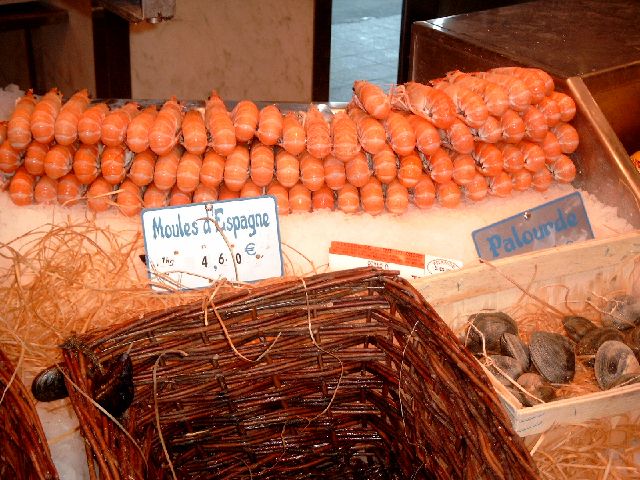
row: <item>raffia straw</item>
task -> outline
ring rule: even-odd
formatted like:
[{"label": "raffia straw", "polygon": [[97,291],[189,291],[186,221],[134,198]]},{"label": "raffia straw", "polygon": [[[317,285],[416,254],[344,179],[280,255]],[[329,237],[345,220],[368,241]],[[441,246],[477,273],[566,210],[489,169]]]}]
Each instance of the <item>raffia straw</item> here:
[{"label": "raffia straw", "polygon": [[[516,380],[511,377],[493,361],[486,351],[486,342],[484,334],[472,323],[468,321],[466,335],[464,343],[466,344],[470,330],[473,329],[480,337],[482,344],[482,349],[481,356],[482,360],[486,362],[482,367],[492,367],[506,379],[511,383],[512,387],[520,391],[523,395],[532,398],[540,403],[545,403],[545,402],[522,387]],[[402,402],[401,404],[401,410],[402,408]]]},{"label": "raffia straw", "polygon": [[[221,327],[226,340],[234,353],[243,360],[249,362],[256,363],[262,360],[269,352],[275,345],[277,341],[281,336],[283,332],[278,332],[275,338],[269,347],[264,351],[254,360],[250,359],[237,350],[233,341],[231,338],[225,323],[215,306],[213,302],[213,295],[209,299],[209,303]],[[206,314],[206,308],[205,310],[205,316]]]},{"label": "raffia straw", "polygon": [[[319,273],[317,268],[313,261],[299,250],[287,243],[281,241],[281,245],[291,250],[296,253],[308,263],[311,269],[307,272],[304,272],[305,275],[311,274],[315,274]],[[288,257],[287,258],[291,264],[291,268],[293,269],[293,265]]]},{"label": "raffia straw", "polygon": [[161,353],[155,360],[152,372],[153,386],[154,414],[155,413],[156,426],[158,433],[160,442],[166,459],[170,468],[174,480],[177,480],[176,473],[165,443],[160,423],[160,416],[157,399],[157,366],[164,355],[175,354],[180,355],[184,357],[189,355],[185,352],[180,350],[174,351],[166,351]]},{"label": "raffia straw", "polygon": [[560,316],[564,316],[562,312],[545,301],[537,296],[533,294],[523,287],[511,277],[503,272],[497,267],[490,262],[484,259],[480,259],[480,261],[496,271],[497,272],[522,292],[538,302],[556,313]]},{"label": "raffia straw", "polygon": [[331,398],[324,410],[309,420],[305,429],[308,428],[311,423],[326,413],[331,407],[340,388],[344,373],[344,365],[342,360],[335,354],[322,348],[316,340],[313,334],[310,305],[307,287],[304,278],[299,278],[303,286],[307,310],[308,329],[311,340],[318,350],[332,357],[338,361],[340,365],[341,371],[339,378]]},{"label": "raffia straw", "polygon": [[200,218],[196,219],[198,220],[212,221],[216,229],[221,236],[227,247],[231,255],[232,260],[234,268],[235,276],[235,280],[238,281],[239,279],[238,268],[237,263],[235,257],[235,252],[233,246],[228,239],[223,230],[215,219],[208,216]]},{"label": "raffia straw", "polygon": [[157,293],[150,290],[150,281],[140,273],[143,268],[137,254],[143,247],[140,234],[130,235],[113,233],[107,228],[98,228],[91,219],[62,225],[44,224],[8,242],[0,244],[0,302],[4,307],[3,317],[0,321],[0,340],[6,347],[7,356],[14,362],[23,355],[23,375],[30,377],[42,368],[59,360],[58,344],[69,334],[107,326],[120,319],[158,309],[185,303],[206,294],[206,292]]},{"label": "raffia straw", "polygon": [[[322,348],[317,342],[313,334],[311,316],[311,312],[307,287],[304,278],[300,277],[299,279],[302,283],[305,296],[309,335],[312,342],[320,351],[336,359],[341,364],[341,373],[331,398],[325,409],[310,419],[303,418],[307,423],[302,429],[304,432],[311,424],[311,423],[319,418],[329,411],[335,399],[340,387],[344,373],[344,366],[342,360],[334,354]],[[284,457],[287,450],[286,431],[288,420],[286,420],[283,425],[280,435],[280,440],[282,444],[282,450],[279,456],[271,467],[265,470],[265,474],[275,469]],[[280,331],[273,343],[260,357],[260,359],[264,357],[275,343],[282,333]],[[250,478],[254,478],[249,466],[247,466],[250,474]],[[220,317],[214,306],[214,311],[218,317]]]},{"label": "raffia straw", "polygon": [[[405,418],[402,387],[403,373],[407,348],[408,348],[410,341],[415,332],[419,322],[416,320],[407,338],[402,353],[401,363],[400,365],[398,383],[398,398],[400,409],[400,414],[403,426],[403,432],[408,443],[412,445],[417,446],[426,454],[428,453],[423,443],[417,444],[412,442],[407,434],[407,430]],[[424,462],[413,472],[412,478],[414,478],[422,467],[424,467]],[[482,337],[483,351],[485,351],[485,340],[483,335]]]},{"label": "raffia straw", "polygon": [[[531,334],[535,331],[544,331],[565,334],[561,319],[566,315],[579,315],[588,318],[597,326],[602,326],[601,316],[603,309],[599,304],[588,298],[581,302],[581,307],[571,306],[569,299],[571,288],[563,284],[550,284],[538,287],[544,292],[552,288],[562,288],[564,291],[562,303],[566,313],[550,304],[542,297],[531,292],[532,282],[525,288],[520,285],[489,262],[482,261],[499,273],[523,293],[519,301],[503,311],[517,320],[520,338],[528,344]],[[593,367],[586,367],[577,357],[575,374],[571,383],[554,385],[556,389],[556,400],[576,397],[601,391],[595,378]],[[590,290],[589,295],[596,299],[603,305],[612,297],[618,294],[625,293],[629,288],[629,284],[625,288],[610,289],[600,293]],[[469,321],[462,324],[457,333],[466,342],[465,334],[469,333]],[[632,274],[640,272],[640,256],[636,255],[634,259],[634,269]],[[505,376],[513,386],[522,390],[512,379]],[[524,301],[528,297],[531,301]],[[482,357],[487,357],[486,352]]]},{"label": "raffia straw", "polygon": [[[291,272],[294,270],[293,263],[290,258],[288,254],[284,251],[282,251],[282,253],[285,265],[285,271],[287,271]],[[288,269],[287,267],[288,265]]]},{"label": "raffia straw", "polygon": [[640,466],[634,457],[640,454],[640,431],[637,420],[622,415],[616,426],[613,419],[606,418],[579,425],[564,426],[561,434],[547,436],[541,441],[537,439],[540,446],[532,454],[542,476],[546,478],[578,478],[586,480],[599,480],[606,478],[640,478]]},{"label": "raffia straw", "polygon": [[80,388],[69,376],[62,368],[60,371],[64,376],[67,382],[72,385],[73,388],[91,404],[112,421],[124,434],[130,441],[131,443],[140,455],[146,467],[148,466],[147,458],[145,456],[141,448],[125,427],[110,413]]}]

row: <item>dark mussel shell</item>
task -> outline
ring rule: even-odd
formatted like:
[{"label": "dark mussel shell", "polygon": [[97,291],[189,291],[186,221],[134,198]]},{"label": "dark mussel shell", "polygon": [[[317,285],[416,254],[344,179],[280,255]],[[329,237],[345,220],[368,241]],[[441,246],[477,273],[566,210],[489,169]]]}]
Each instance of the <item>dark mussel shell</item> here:
[{"label": "dark mussel shell", "polygon": [[517,381],[530,395],[523,394],[524,400],[522,403],[526,406],[533,406],[541,403],[539,402],[549,402],[555,398],[555,388],[541,376],[535,373],[523,373],[517,380]]},{"label": "dark mussel shell", "polygon": [[488,370],[495,376],[498,381],[504,385],[511,385],[511,381],[515,382],[518,377],[523,374],[523,370],[521,364],[515,359],[511,357],[502,355],[491,355],[487,358],[491,360],[486,362]]},{"label": "dark mussel shell", "polygon": [[516,335],[509,333],[504,333],[500,340],[502,354],[516,359],[520,364],[524,372],[530,369],[530,352],[528,346]]},{"label": "dark mussel shell", "polygon": [[620,330],[624,330],[632,328],[640,323],[640,299],[630,295],[618,295],[609,300],[603,309],[603,315],[602,322],[604,326],[614,327]]},{"label": "dark mussel shell", "polygon": [[628,346],[619,341],[606,341],[601,345],[596,354],[594,369],[596,379],[601,389],[605,390],[609,389],[620,380],[621,377],[628,374],[640,374],[640,365],[633,352]]},{"label": "dark mussel shell", "polygon": [[540,374],[548,381],[554,384],[564,384],[568,383],[573,379],[575,372],[575,356],[572,345],[568,338],[560,334],[548,332],[537,331],[532,333],[529,345],[532,363]]},{"label": "dark mussel shell", "polygon": [[578,343],[585,334],[597,328],[595,324],[586,318],[581,316],[565,316],[562,321],[563,326],[569,338],[575,342]]},{"label": "dark mussel shell", "polygon": [[504,333],[518,334],[518,328],[516,322],[508,315],[502,312],[497,311],[495,312],[482,312],[474,314],[469,317],[469,327],[465,344],[473,353],[478,354],[483,353],[483,344],[482,337],[484,336],[485,347],[487,354],[496,354],[500,353],[500,339]]},{"label": "dark mussel shell", "polygon": [[31,386],[31,391],[35,399],[42,402],[48,402],[68,397],[68,393],[63,373],[60,366],[54,365],[40,372],[33,380]]},{"label": "dark mussel shell", "polygon": [[618,341],[623,341],[624,338],[622,333],[618,330],[611,327],[602,327],[588,332],[578,343],[575,350],[576,355],[583,364],[589,367],[593,366],[596,353],[601,345],[605,342],[613,340]]},{"label": "dark mussel shell", "polygon": [[134,396],[133,367],[130,356],[126,353],[121,355],[113,362],[105,366],[105,374],[96,374],[93,383],[93,399],[113,416],[117,418],[121,416],[132,403]]}]

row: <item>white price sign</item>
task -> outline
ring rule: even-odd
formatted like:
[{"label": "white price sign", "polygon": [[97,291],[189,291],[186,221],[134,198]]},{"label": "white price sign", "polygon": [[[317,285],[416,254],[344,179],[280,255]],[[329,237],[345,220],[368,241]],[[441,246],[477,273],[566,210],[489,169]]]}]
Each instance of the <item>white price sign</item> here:
[{"label": "white price sign", "polygon": [[[276,200],[271,196],[258,197],[217,202],[211,202],[153,209],[145,209],[142,213],[142,223],[147,263],[150,279],[155,283],[172,288],[194,289],[206,287],[218,280],[225,278],[229,280],[250,282],[283,275],[283,268]],[[154,285],[155,290],[165,289]]]}]

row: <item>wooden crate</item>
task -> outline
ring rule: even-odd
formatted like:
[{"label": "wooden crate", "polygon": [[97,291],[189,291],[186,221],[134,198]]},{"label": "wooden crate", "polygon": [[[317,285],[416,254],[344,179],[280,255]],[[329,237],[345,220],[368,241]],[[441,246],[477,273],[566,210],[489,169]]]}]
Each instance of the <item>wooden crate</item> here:
[{"label": "wooden crate", "polygon": [[[577,310],[588,301],[595,301],[602,295],[613,292],[640,293],[640,233],[636,231],[612,239],[594,240],[513,257],[428,278],[415,280],[414,284],[436,309],[447,324],[458,334],[462,333],[470,314],[484,310],[505,310],[526,299],[534,302],[516,284],[555,307],[561,308],[566,302]],[[524,407],[496,380],[494,385],[517,432],[523,436],[544,432],[555,425],[577,423],[592,419],[618,414],[640,408],[640,384],[555,401],[533,407]]]}]

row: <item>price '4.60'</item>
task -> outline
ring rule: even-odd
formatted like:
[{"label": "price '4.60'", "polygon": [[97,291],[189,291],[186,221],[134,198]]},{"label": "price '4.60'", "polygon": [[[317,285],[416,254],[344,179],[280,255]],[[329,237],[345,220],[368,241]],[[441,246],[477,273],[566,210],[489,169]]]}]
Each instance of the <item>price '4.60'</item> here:
[{"label": "price '4.60'", "polygon": [[[235,256],[235,263],[239,265],[242,263],[242,257],[240,253],[236,253]],[[226,260],[224,256],[225,255],[221,253],[218,258],[218,262],[219,266],[224,264]],[[202,259],[201,264],[202,266],[207,267],[209,266],[209,261],[207,256],[205,255]]]}]

